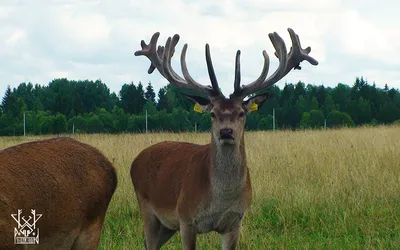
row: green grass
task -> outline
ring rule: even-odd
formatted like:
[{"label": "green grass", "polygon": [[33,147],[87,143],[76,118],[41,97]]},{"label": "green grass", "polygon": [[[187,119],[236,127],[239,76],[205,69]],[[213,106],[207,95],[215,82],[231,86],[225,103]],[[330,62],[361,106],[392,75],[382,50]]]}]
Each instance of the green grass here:
[{"label": "green grass", "polygon": [[[259,207],[259,211],[247,214],[244,228],[238,249],[400,249],[400,202],[395,200],[383,200],[368,204],[351,204],[339,200],[318,204],[305,204],[299,207],[288,207],[279,203],[275,198],[254,204],[255,207]],[[143,240],[141,228],[141,222],[138,211],[126,203],[124,207],[119,207],[119,211],[109,212],[104,228],[101,249],[143,249]],[[220,240],[216,232],[198,236],[198,249],[221,249]],[[180,238],[178,233],[172,240],[165,245],[165,249],[180,249]]]}]

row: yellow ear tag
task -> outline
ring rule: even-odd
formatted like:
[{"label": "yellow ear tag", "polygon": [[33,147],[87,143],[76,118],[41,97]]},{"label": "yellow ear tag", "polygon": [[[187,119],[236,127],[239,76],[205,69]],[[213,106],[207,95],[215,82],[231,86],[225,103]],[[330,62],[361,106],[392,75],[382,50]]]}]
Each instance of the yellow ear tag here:
[{"label": "yellow ear tag", "polygon": [[204,111],[204,108],[200,105],[197,103],[196,103],[194,107],[194,111],[201,113],[205,112]]},{"label": "yellow ear tag", "polygon": [[258,104],[257,103],[253,103],[252,106],[251,106],[249,111],[252,112],[258,110]]}]

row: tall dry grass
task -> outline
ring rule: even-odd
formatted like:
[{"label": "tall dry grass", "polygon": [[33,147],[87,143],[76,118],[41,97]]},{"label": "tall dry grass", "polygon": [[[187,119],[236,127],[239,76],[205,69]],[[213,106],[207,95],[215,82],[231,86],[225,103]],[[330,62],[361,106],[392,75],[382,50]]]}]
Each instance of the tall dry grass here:
[{"label": "tall dry grass", "polygon": [[[370,127],[366,128],[333,130],[307,131],[245,132],[246,148],[253,189],[253,203],[251,209],[245,218],[243,231],[238,249],[400,249],[400,127]],[[119,184],[109,208],[102,236],[100,249],[143,249],[143,238],[142,223],[137,206],[129,173],[130,165],[135,156],[143,149],[155,143],[166,140],[183,141],[204,144],[209,142],[211,136],[207,133],[183,133],[179,134],[165,133],[102,135],[74,135],[77,140],[93,145],[102,151],[114,164],[118,172]],[[198,236],[198,249],[220,249],[220,239],[216,233]],[[40,137],[10,138],[2,137],[0,141],[0,149],[27,141],[40,139]],[[181,249],[179,233],[163,249]]]}]

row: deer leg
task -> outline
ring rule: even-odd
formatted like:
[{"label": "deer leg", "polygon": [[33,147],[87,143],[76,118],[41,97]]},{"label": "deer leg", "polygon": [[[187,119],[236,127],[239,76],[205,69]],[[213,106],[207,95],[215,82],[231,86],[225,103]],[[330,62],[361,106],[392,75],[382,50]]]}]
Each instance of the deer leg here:
[{"label": "deer leg", "polygon": [[161,248],[176,232],[176,230],[172,230],[166,227],[161,224],[159,232],[159,235],[158,248]]},{"label": "deer leg", "polygon": [[144,248],[147,250],[158,250],[159,248],[158,244],[159,240],[159,233],[161,225],[161,223],[158,219],[155,214],[151,212],[152,210],[150,206],[138,193],[136,193],[137,199],[141,214],[143,222],[144,230]]},{"label": "deer leg", "polygon": [[101,234],[104,218],[102,215],[101,217],[97,219],[91,223],[80,232],[78,236],[75,240],[73,245],[71,249],[74,250],[82,250],[97,249],[98,246],[100,241]]},{"label": "deer leg", "polygon": [[181,228],[180,228],[182,240],[183,250],[195,250],[196,248],[196,232],[192,225],[184,223],[181,223]]},{"label": "deer leg", "polygon": [[237,246],[241,229],[241,223],[238,223],[240,224],[236,227],[232,229],[232,231],[222,234],[221,233],[222,241],[222,249],[225,250],[235,250]]},{"label": "deer leg", "polygon": [[176,232],[176,230],[172,230],[168,228],[161,224],[160,220],[153,214],[144,210],[146,211],[142,212],[144,224],[144,231],[145,239],[144,243],[145,249],[150,250],[160,249],[162,245],[164,245]]},{"label": "deer leg", "polygon": [[[176,232],[176,230],[172,230],[165,227],[161,225],[161,227],[159,231],[159,239],[157,247],[157,249],[160,249]],[[148,249],[147,247],[146,240],[145,238],[144,243],[145,248],[146,250]]]},{"label": "deer leg", "polygon": [[145,244],[144,244],[146,249],[149,250],[157,250],[159,249],[158,244],[159,240],[159,236],[158,234],[161,224],[154,214],[150,214],[152,213],[145,211],[143,212],[142,213],[144,226]]}]

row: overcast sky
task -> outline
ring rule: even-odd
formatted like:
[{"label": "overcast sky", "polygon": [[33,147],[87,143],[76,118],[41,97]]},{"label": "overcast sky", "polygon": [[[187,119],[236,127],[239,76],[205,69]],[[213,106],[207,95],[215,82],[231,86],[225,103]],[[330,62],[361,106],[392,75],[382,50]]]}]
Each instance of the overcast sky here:
[{"label": "overcast sky", "polygon": [[270,74],[276,69],[278,60],[274,55],[274,50],[267,33],[277,31],[285,41],[289,50],[291,43],[287,28],[291,27],[299,36],[303,47],[311,46],[311,55],[320,62],[317,67],[303,61],[301,71],[292,71],[277,84],[281,87],[287,82],[295,82],[299,80],[316,85],[334,86],[339,82],[352,85],[357,76],[363,76],[381,88],[386,83],[391,87],[400,88],[400,2],[392,0],[379,1],[373,0],[300,0],[229,0],[208,1],[194,0],[36,0],[0,0],[0,97],[4,94],[7,85],[15,87],[22,82],[38,83],[44,85],[55,78],[103,80],[112,91],[118,92],[124,83],[140,81],[145,84],[150,80],[157,90],[167,83],[156,70],[151,76],[146,73],[150,62],[144,57],[136,57],[132,54],[139,49],[143,38],[147,43],[154,32],[160,31],[159,44],[163,45],[168,37],[178,33],[181,37],[172,64],[180,74],[179,57],[183,44],[188,43],[187,61],[190,74],[202,84],[209,85],[204,53],[204,45],[209,42],[214,66],[222,90],[227,96],[233,89],[235,51],[241,49],[242,84],[250,82],[259,76],[263,63],[262,50],[266,50],[271,59]]}]

